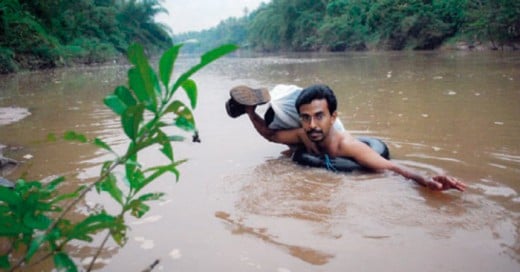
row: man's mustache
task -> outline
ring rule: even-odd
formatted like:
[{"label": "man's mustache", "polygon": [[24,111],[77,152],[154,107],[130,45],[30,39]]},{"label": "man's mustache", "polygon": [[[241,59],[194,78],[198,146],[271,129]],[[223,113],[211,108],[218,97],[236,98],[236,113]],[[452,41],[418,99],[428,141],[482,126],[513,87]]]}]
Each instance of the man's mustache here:
[{"label": "man's mustache", "polygon": [[307,130],[307,134],[318,133],[322,133],[324,132],[320,129],[312,129],[308,131]]}]

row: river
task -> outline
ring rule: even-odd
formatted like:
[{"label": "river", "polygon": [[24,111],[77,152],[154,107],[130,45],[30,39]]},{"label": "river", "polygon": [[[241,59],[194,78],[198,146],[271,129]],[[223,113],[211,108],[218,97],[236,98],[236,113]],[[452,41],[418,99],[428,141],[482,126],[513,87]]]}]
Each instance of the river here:
[{"label": "river", "polygon": [[[173,176],[163,176],[152,185],[151,191],[166,192],[165,200],[151,205],[152,209],[140,221],[128,217],[131,227],[128,244],[120,250],[111,243],[96,266],[100,271],[140,271],[159,259],[158,271],[463,271],[519,271],[520,260],[520,54],[516,52],[377,52],[336,54],[326,53],[228,57],[220,60],[193,77],[199,86],[199,102],[195,114],[202,143],[182,142],[174,145],[176,159],[187,158],[188,162],[180,166],[181,178],[177,184]],[[6,145],[3,154],[24,163],[7,178],[41,179],[53,175],[67,176],[66,190],[91,181],[99,171],[100,163],[110,157],[92,146],[60,141],[46,142],[48,133],[60,134],[72,129],[92,137],[99,137],[113,145],[122,146],[125,140],[116,117],[102,104],[102,98],[120,84],[125,84],[127,66],[103,66],[62,69],[0,76],[0,107],[16,107],[28,109],[31,114],[18,122],[0,126],[0,143]],[[223,108],[230,88],[240,84],[270,88],[279,83],[306,86],[317,83],[327,84],[336,92],[338,99],[338,116],[353,135],[366,135],[380,138],[387,143],[393,160],[426,175],[448,174],[465,181],[469,187],[466,192],[433,192],[391,173],[335,173],[298,166],[281,154],[286,147],[265,141],[257,134],[246,117],[230,119]],[[107,197],[91,193],[76,211],[78,217],[86,209],[104,206],[110,210],[114,207]],[[95,248],[79,244],[70,250],[78,264],[87,263]],[[161,163],[158,153],[144,152],[144,163]],[[179,70],[194,62],[192,57],[182,57]]]}]

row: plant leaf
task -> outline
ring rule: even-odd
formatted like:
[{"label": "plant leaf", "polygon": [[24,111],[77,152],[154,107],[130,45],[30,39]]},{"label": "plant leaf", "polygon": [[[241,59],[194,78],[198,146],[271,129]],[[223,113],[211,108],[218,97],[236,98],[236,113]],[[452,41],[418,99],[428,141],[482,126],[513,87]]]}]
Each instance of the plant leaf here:
[{"label": "plant leaf", "polygon": [[129,205],[130,205],[131,214],[135,217],[137,218],[141,218],[145,213],[149,211],[150,207],[147,205],[143,203],[143,201],[136,199],[135,199],[131,201]]},{"label": "plant leaf", "polygon": [[7,188],[3,186],[0,186],[0,202],[4,202],[8,204],[9,205],[19,205],[22,200],[22,198],[13,190]]},{"label": "plant leaf", "polygon": [[161,192],[162,193],[150,193],[142,195],[138,198],[138,199],[142,201],[146,201],[161,200],[159,199],[165,195],[166,194]]},{"label": "plant leaf", "polygon": [[221,57],[234,51],[240,48],[236,45],[232,44],[225,44],[223,45],[218,47],[214,49],[207,52],[201,56],[201,64],[206,65]]},{"label": "plant leaf", "polygon": [[26,255],[26,261],[29,262],[32,257],[45,241],[47,241],[48,237],[44,232],[44,234],[38,235],[32,239],[31,244],[30,242],[29,248]]},{"label": "plant leaf", "polygon": [[114,94],[127,106],[132,106],[136,105],[137,102],[133,96],[131,92],[127,87],[123,86],[119,86],[114,90]]},{"label": "plant leaf", "polygon": [[185,140],[186,138],[184,136],[178,135],[170,135],[172,136],[168,136],[168,139],[171,141],[177,142],[181,142]]},{"label": "plant leaf", "polygon": [[163,174],[167,172],[170,172],[176,175],[176,181],[180,180],[179,179],[180,174],[176,167],[181,164],[185,162],[187,160],[181,160],[168,165],[166,165],[154,167],[147,169],[147,171],[154,171],[153,175],[148,176],[144,182],[144,184],[147,184]]},{"label": "plant leaf", "polygon": [[59,176],[44,186],[45,189],[49,191],[54,191],[60,183],[61,184],[64,180],[65,182],[65,177],[61,176]]},{"label": "plant leaf", "polygon": [[157,135],[158,133],[157,139],[158,143],[162,145],[161,151],[170,161],[174,161],[173,150],[171,143],[167,135],[163,132],[160,130],[159,129]]},{"label": "plant leaf", "polygon": [[131,63],[135,65],[138,65],[139,61],[140,61],[144,58],[143,57],[145,58],[144,53],[144,49],[141,45],[137,43],[134,43],[130,45],[127,51],[128,58]]},{"label": "plant leaf", "polygon": [[112,198],[118,202],[118,203],[123,204],[123,194],[122,192],[117,185],[117,181],[115,177],[111,172],[104,180],[99,183],[100,184],[100,188],[101,190],[109,193]]},{"label": "plant leaf", "polygon": [[175,100],[167,107],[165,113],[172,112],[174,113],[178,116],[175,120],[175,125],[178,127],[187,131],[191,131],[195,130],[195,121],[193,115],[191,111],[185,104],[178,100]]},{"label": "plant leaf", "polygon": [[[80,194],[77,192],[71,192],[73,193],[65,194],[61,194],[59,195],[50,202],[50,204],[54,204],[58,203],[67,199],[75,198]],[[55,211],[59,211],[60,210],[58,206],[58,209],[53,210]]]},{"label": "plant leaf", "polygon": [[44,230],[50,226],[51,222],[52,222],[50,218],[42,214],[34,215],[30,213],[28,213],[23,217],[23,221],[25,225],[31,228],[35,229]]},{"label": "plant leaf", "polygon": [[128,69],[128,75],[129,85],[132,90],[133,90],[135,95],[139,101],[143,103],[147,103],[150,99],[149,95],[146,91],[145,83],[144,82],[140,74],[138,69],[135,67]]},{"label": "plant leaf", "polygon": [[112,111],[118,115],[121,115],[127,107],[123,101],[117,96],[114,94],[110,94],[105,97],[104,100],[103,99],[105,105],[111,109],[112,109]]},{"label": "plant leaf", "polygon": [[75,239],[87,241],[92,241],[91,234],[94,234],[103,229],[107,229],[111,228],[112,224],[116,221],[114,217],[110,215],[103,213],[98,214],[89,216],[75,226],[67,236],[68,240]]},{"label": "plant leaf", "polygon": [[138,133],[139,125],[143,119],[143,115],[144,109],[142,105],[135,105],[137,106],[132,106],[127,108],[124,112],[122,116],[121,115],[123,129],[126,135],[133,141],[135,141]]},{"label": "plant leaf", "polygon": [[4,256],[0,256],[0,268],[7,269],[9,269],[10,268],[9,257],[8,255],[2,255]]},{"label": "plant leaf", "polygon": [[142,190],[144,179],[145,181],[145,177],[143,173],[140,168],[135,168],[132,173],[131,176],[126,176],[129,178],[130,188],[134,189],[137,193],[141,188]]},{"label": "plant leaf", "polygon": [[194,110],[197,104],[197,87],[196,82],[190,79],[187,79],[182,85],[182,86],[190,100],[191,106]]},{"label": "plant leaf", "polygon": [[134,44],[129,47],[128,54],[130,60],[136,67],[129,70],[129,85],[134,91],[137,97],[140,101],[145,103],[145,107],[152,112],[156,112],[157,104],[156,95],[161,93],[160,85],[154,71],[149,65],[147,57],[145,56],[143,46],[136,44]]},{"label": "plant leaf", "polygon": [[189,79],[192,75],[210,63],[217,59],[238,49],[238,46],[231,44],[226,44],[209,51],[202,55],[200,63],[194,66],[180,76],[176,81],[172,89],[171,96],[178,87],[183,85],[185,81]]},{"label": "plant leaf", "polygon": [[54,256],[54,263],[59,272],[60,271],[75,272],[77,271],[77,267],[67,254],[63,252],[60,252],[55,255]]},{"label": "plant leaf", "polygon": [[193,131],[195,130],[195,126],[193,122],[187,119],[183,116],[178,116],[175,120],[175,125],[180,128],[186,131]]},{"label": "plant leaf", "polygon": [[119,246],[123,246],[126,243],[127,239],[126,233],[127,229],[127,227],[124,223],[124,222],[122,218],[118,218],[113,224],[110,230],[111,235],[114,240]]},{"label": "plant leaf", "polygon": [[2,215],[2,219],[0,223],[0,236],[9,236],[18,237],[19,235],[25,227],[19,222],[18,218],[13,218],[13,216]]},{"label": "plant leaf", "polygon": [[179,44],[173,46],[164,53],[161,58],[159,64],[160,78],[166,88],[168,89],[169,85],[170,78],[172,74],[174,66],[174,64],[178,55],[180,49],[183,45],[184,44]]},{"label": "plant leaf", "polygon": [[114,152],[111,147],[102,140],[98,138],[95,138],[93,141],[94,144],[99,147],[106,150],[111,152],[114,153]]}]

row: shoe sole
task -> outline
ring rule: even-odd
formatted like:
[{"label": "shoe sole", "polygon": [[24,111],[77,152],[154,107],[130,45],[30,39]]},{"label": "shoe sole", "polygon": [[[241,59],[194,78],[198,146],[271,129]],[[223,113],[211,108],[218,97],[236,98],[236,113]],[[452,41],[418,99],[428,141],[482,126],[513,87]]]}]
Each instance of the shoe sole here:
[{"label": "shoe sole", "polygon": [[264,104],[270,101],[270,95],[267,89],[263,88],[258,89],[254,89],[246,86],[237,86],[230,91],[230,94],[233,99],[240,104],[250,106],[252,106]]}]

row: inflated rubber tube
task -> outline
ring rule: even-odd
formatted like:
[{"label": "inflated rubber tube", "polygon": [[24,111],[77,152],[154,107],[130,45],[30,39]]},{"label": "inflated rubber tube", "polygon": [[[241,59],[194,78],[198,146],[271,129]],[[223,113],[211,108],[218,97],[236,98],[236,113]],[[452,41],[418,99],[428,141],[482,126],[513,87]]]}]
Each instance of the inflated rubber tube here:
[{"label": "inflated rubber tube", "polygon": [[[341,157],[335,158],[330,158],[323,156],[315,155],[307,152],[304,148],[299,148],[293,155],[292,160],[296,162],[301,165],[316,167],[326,168],[326,169],[339,171],[348,172],[360,170],[365,170],[367,169],[356,162],[356,161],[350,158]],[[384,142],[379,139],[370,137],[358,137],[357,139],[362,142],[366,144],[384,158],[389,159],[390,157],[389,150],[387,146]]]}]

